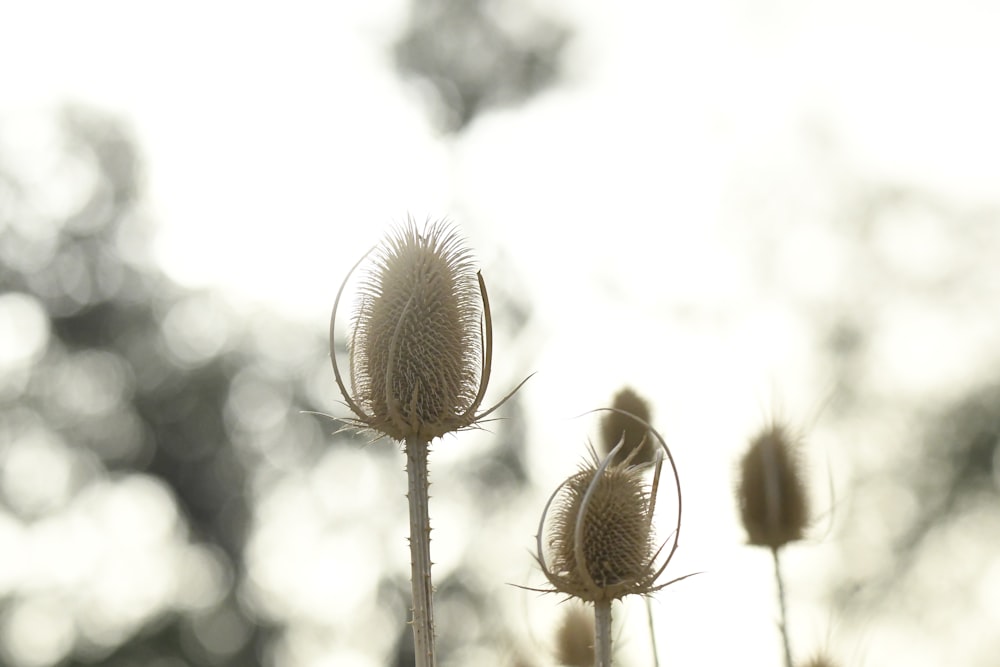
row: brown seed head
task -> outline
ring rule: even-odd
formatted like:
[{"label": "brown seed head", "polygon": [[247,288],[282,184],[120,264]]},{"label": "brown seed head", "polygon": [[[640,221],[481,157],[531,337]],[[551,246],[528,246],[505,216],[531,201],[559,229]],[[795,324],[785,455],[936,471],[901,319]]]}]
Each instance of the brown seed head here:
[{"label": "brown seed head", "polygon": [[834,660],[825,654],[818,654],[802,664],[802,667],[836,667],[836,664]]},{"label": "brown seed head", "polygon": [[559,664],[565,667],[591,667],[595,663],[594,644],[595,637],[594,628],[594,614],[579,604],[568,604],[556,634],[556,659]]},{"label": "brown seed head", "polygon": [[743,524],[747,532],[750,544],[778,549],[788,543],[802,539],[808,523],[808,507],[807,490],[798,459],[798,444],[789,434],[787,428],[779,424],[771,424],[754,438],[740,465],[740,476],[736,491]]},{"label": "brown seed head", "polygon": [[612,405],[613,408],[638,417],[640,421],[616,411],[608,411],[601,420],[601,452],[607,454],[624,438],[625,445],[614,461],[620,462],[631,456],[631,461],[636,464],[651,463],[658,448],[646,424],[650,423],[650,411],[649,404],[631,388],[625,387],[615,395]]},{"label": "brown seed head", "polygon": [[546,542],[548,546],[545,573],[556,590],[589,602],[618,599],[628,594],[642,594],[652,592],[658,571],[653,563],[656,550],[651,526],[650,497],[643,479],[641,468],[621,465],[600,466],[595,454],[578,472],[565,481],[554,500],[549,518]]},{"label": "brown seed head", "polygon": [[[348,345],[353,396],[345,390],[335,363],[334,370],[343,393],[360,424],[399,441],[412,436],[424,441],[470,426],[482,415],[475,415],[488,381],[490,348],[489,315],[484,283],[473,268],[470,254],[455,231],[446,222],[429,222],[421,232],[411,219],[375,251],[372,264],[363,277]],[[481,319],[484,311],[488,322],[485,341]],[[333,324],[331,320],[331,347],[333,338]]]}]

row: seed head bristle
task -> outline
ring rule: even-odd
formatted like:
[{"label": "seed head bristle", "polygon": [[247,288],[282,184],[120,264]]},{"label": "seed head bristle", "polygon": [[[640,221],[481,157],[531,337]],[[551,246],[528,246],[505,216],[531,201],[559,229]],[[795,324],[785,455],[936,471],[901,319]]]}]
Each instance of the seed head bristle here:
[{"label": "seed head bristle", "polygon": [[[614,448],[620,440],[624,439],[625,445],[613,461],[618,463],[628,458],[635,464],[651,463],[658,448],[647,425],[650,421],[650,408],[648,402],[632,389],[627,387],[619,391],[613,399],[612,407],[623,412],[611,411],[603,416],[601,422],[601,450],[605,455]],[[639,418],[639,421],[622,413],[628,413]]]},{"label": "seed head bristle", "polygon": [[753,439],[741,462],[736,492],[742,521],[748,535],[749,544],[777,549],[789,543],[802,539],[809,520],[807,489],[799,461],[798,442],[791,436],[786,426],[775,423],[767,426]]},{"label": "seed head bristle", "polygon": [[[557,590],[588,602],[617,599],[629,594],[644,594],[653,591],[657,571],[653,563],[656,548],[649,515],[650,497],[642,475],[642,469],[633,466],[611,465],[601,469],[595,455],[592,461],[586,462],[578,472],[566,480],[553,504],[547,534],[548,555],[546,559],[550,581]],[[582,548],[578,553],[576,538],[579,525],[582,535]]]}]

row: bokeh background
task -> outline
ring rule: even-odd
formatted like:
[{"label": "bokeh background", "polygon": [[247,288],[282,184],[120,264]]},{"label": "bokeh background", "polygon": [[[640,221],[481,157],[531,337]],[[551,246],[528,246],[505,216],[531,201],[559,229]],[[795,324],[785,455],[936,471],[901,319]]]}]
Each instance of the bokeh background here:
[{"label": "bokeh background", "polygon": [[[0,3],[0,665],[16,667],[105,665],[111,667],[400,667],[411,664],[404,460],[393,442],[368,443],[319,413],[344,416],[330,371],[326,329],[335,290],[354,261],[405,216],[452,218],[467,236],[490,287],[497,342],[489,402],[536,373],[487,428],[437,442],[431,460],[437,614],[443,665],[550,665],[561,599],[520,589],[545,584],[531,555],[543,502],[597,435],[596,409],[627,384],[647,397],[680,465],[686,509],[683,540],[668,575],[702,572],[656,595],[653,610],[661,658],[673,665],[780,664],[770,555],[745,546],[732,492],[735,464],[753,433],[770,418],[785,419],[802,433],[815,517],[810,539],[785,554],[792,646],[800,660],[824,649],[845,665],[995,665],[1000,649],[1000,306],[1000,7],[984,1],[720,0],[680,3],[545,0],[378,0],[366,3],[51,1]],[[620,664],[651,664],[642,602],[616,611]]]}]

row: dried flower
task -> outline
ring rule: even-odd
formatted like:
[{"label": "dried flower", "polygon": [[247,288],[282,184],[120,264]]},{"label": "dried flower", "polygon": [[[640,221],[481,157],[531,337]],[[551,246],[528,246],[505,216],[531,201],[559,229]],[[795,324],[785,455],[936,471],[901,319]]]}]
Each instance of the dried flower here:
[{"label": "dried flower", "polygon": [[428,460],[429,442],[436,437],[471,426],[498,407],[476,414],[489,383],[492,355],[492,322],[485,282],[474,270],[469,252],[453,229],[445,222],[427,222],[422,233],[411,218],[379,247],[362,281],[348,346],[353,394],[346,390],[336,359],[336,315],[347,279],[372,251],[363,256],[351,269],[337,293],[330,322],[330,352],[336,382],[355,418],[348,423],[403,442],[407,463],[413,617],[414,654],[417,667],[432,667],[436,665],[431,577]]},{"label": "dried flower", "polygon": [[768,547],[775,549],[802,538],[808,522],[808,507],[807,490],[798,459],[797,442],[781,424],[773,423],[764,428],[752,441],[749,449],[741,461],[737,495],[741,517],[751,545]]},{"label": "dried flower", "polygon": [[[643,474],[650,465],[631,465],[628,461],[611,463],[624,447],[623,440],[601,460],[593,449],[578,472],[563,481],[551,496],[543,512],[538,531],[536,557],[545,575],[556,591],[589,602],[601,603],[619,599],[629,594],[648,594],[686,577],[681,577],[662,584],[655,584],[677,549],[682,514],[680,485],[672,455],[660,435],[646,423],[642,422],[663,446],[655,458],[653,481],[648,487]],[[673,534],[673,543],[662,564],[655,564],[663,548],[656,546],[653,519],[663,458],[666,453],[674,475],[677,492],[677,524]],[[542,549],[543,536],[547,548]]]},{"label": "dried flower", "polygon": [[[602,470],[596,456],[582,466],[580,471],[566,480],[552,510],[549,543],[550,581],[557,590],[585,601],[622,598],[625,594],[650,592],[657,572],[652,559],[655,551],[649,513],[650,500],[640,468],[612,464]],[[577,542],[578,529],[580,533],[579,546]]]},{"label": "dried flower", "polygon": [[612,405],[615,410],[607,413],[601,420],[601,451],[605,454],[613,449],[623,439],[625,444],[615,464],[627,458],[638,464],[652,462],[658,447],[649,430],[645,425],[651,418],[649,403],[632,389],[626,386],[615,395]]},{"label": "dried flower", "polygon": [[331,356],[336,380],[348,406],[357,417],[355,424],[401,441],[411,437],[427,442],[446,433],[467,428],[493,410],[477,414],[490,377],[492,350],[492,321],[483,277],[474,270],[470,254],[457,234],[445,221],[429,222],[421,233],[411,219],[375,251],[374,259],[362,282],[349,342],[350,373],[354,394],[346,390],[336,360],[334,342],[336,313],[346,280],[338,292],[330,325]]},{"label": "dried flower", "polygon": [[[619,463],[612,463],[625,446],[624,438],[601,460],[593,448],[579,471],[562,482],[551,495],[543,510],[536,536],[536,559],[553,589],[545,592],[559,592],[594,605],[594,665],[610,667],[612,658],[611,609],[613,601],[629,594],[647,595],[692,575],[686,575],[661,584],[655,583],[670,562],[679,544],[682,512],[682,493],[675,460],[663,437],[645,421],[615,408],[603,408],[604,412],[617,412],[637,421],[655,437],[660,446],[652,465],[632,465],[629,456]],[[670,463],[677,494],[677,515],[672,544],[658,567],[658,562],[666,544],[656,547],[653,522],[664,455]],[[643,472],[651,466],[653,470],[652,483],[647,487]]]}]

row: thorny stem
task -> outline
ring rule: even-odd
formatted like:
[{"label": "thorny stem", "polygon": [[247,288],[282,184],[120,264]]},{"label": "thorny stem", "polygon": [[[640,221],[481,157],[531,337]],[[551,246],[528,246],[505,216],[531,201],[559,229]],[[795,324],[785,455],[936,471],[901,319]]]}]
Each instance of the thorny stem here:
[{"label": "thorny stem", "polygon": [[428,443],[416,436],[408,436],[405,442],[405,450],[407,458],[408,493],[410,526],[411,578],[413,609],[412,627],[413,631],[415,663],[416,667],[436,667],[435,644],[432,598],[432,585],[430,551],[430,529],[428,505]]},{"label": "thorny stem", "polygon": [[595,644],[594,649],[595,667],[611,667],[611,600],[600,600],[595,602]]},{"label": "thorny stem", "polygon": [[783,578],[781,572],[780,566],[779,549],[773,546],[771,550],[773,558],[774,566],[780,612],[780,630],[783,642],[785,661],[785,667],[791,667],[793,665],[790,646],[787,622],[786,602]]}]

